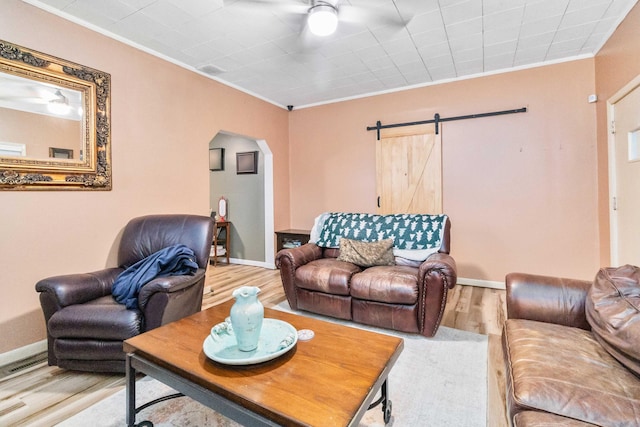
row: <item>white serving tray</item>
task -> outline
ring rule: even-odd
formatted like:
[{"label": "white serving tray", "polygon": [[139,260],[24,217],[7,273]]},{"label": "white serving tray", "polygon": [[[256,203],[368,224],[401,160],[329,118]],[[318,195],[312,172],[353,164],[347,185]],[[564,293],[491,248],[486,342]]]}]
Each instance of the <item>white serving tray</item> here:
[{"label": "white serving tray", "polygon": [[289,323],[278,319],[264,318],[257,348],[251,352],[239,351],[234,333],[228,322],[224,322],[216,325],[212,328],[211,333],[204,341],[203,348],[205,355],[216,362],[229,365],[247,365],[260,363],[274,359],[286,353],[296,345],[298,338],[296,329]]}]

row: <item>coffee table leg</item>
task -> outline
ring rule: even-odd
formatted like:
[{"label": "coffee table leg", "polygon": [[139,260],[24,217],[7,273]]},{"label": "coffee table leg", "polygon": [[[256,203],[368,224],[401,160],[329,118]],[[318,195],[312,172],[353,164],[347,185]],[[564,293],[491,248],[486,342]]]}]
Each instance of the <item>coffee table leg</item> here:
[{"label": "coffee table leg", "polygon": [[127,353],[126,360],[126,421],[128,427],[134,427],[136,414],[135,407],[135,389],[136,385],[135,380],[135,369],[131,365],[131,355]]},{"label": "coffee table leg", "polygon": [[382,406],[383,416],[385,424],[389,423],[390,419],[391,419],[392,403],[388,398],[388,392],[387,383],[386,379],[381,388],[381,392],[383,396]]},{"label": "coffee table leg", "polygon": [[371,404],[368,408],[369,410],[377,406],[382,403],[382,409],[385,425],[391,420],[392,402],[388,398],[388,389],[387,380],[385,380],[381,387],[381,394],[380,398]]}]

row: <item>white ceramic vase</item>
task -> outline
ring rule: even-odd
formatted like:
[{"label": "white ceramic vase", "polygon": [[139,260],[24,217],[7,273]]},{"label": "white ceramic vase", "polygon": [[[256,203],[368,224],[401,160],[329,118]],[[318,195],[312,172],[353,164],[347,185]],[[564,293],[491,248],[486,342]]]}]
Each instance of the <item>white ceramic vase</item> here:
[{"label": "white ceramic vase", "polygon": [[262,304],[257,297],[260,291],[259,287],[243,286],[234,290],[232,294],[236,301],[232,307],[230,313],[232,328],[237,341],[238,349],[242,351],[252,351],[257,348],[262,326],[264,315],[264,309]]}]

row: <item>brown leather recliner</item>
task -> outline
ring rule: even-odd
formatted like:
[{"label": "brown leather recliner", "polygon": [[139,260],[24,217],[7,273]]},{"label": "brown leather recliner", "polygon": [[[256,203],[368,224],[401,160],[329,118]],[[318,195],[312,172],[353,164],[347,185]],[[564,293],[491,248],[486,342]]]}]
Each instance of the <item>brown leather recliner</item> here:
[{"label": "brown leather recliner", "polygon": [[431,254],[422,262],[406,260],[396,257],[396,265],[376,266],[365,268],[337,259],[340,253],[340,249],[320,247],[313,243],[307,243],[297,248],[280,250],[276,256],[276,265],[280,270],[284,290],[290,307],[295,310],[303,310],[337,318],[355,321],[359,323],[432,337],[436,334],[442,318],[449,290],[456,285],[457,273],[455,261],[449,254],[450,240],[450,222],[447,218],[439,252]]},{"label": "brown leather recliner", "polygon": [[[126,339],[197,312],[201,310],[206,269],[208,265],[214,227],[212,219],[203,215],[151,215],[133,219],[125,226],[118,250],[118,267],[82,274],[73,274],[46,278],[36,284],[47,327],[48,349],[48,364],[68,369],[97,372],[125,372],[125,355],[122,342]],[[194,275],[157,277],[140,288],[138,307],[130,310],[115,301],[111,293],[112,286],[118,275],[137,262],[160,250],[181,243],[194,251],[198,268]]]}]

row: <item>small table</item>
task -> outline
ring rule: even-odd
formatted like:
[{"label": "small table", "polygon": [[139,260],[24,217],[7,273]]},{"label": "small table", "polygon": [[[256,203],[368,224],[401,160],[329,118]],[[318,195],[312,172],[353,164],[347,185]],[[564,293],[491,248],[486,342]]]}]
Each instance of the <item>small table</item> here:
[{"label": "small table", "polygon": [[232,300],[126,340],[123,345],[126,355],[126,420],[128,426],[135,426],[135,405],[136,371],[147,374],[222,414],[244,425],[259,426],[356,426],[373,401],[378,391],[382,389],[383,412],[387,421],[391,414],[391,403],[387,398],[387,377],[402,351],[404,343],[402,338],[373,332],[307,317],[265,308],[265,317],[283,320],[294,326],[297,330],[312,329],[316,335],[309,341],[299,341],[293,349],[278,358],[260,364],[244,366],[229,366],[210,361],[203,352],[203,343],[212,327],[226,318],[234,301]]},{"label": "small table", "polygon": [[292,229],[285,230],[277,231],[275,233],[277,237],[277,248],[276,252],[284,248],[288,248],[295,247],[302,245],[308,242],[310,237],[310,230]]},{"label": "small table", "polygon": [[[213,253],[212,257],[214,261],[214,266],[218,265],[217,264],[218,256],[218,245],[223,244],[225,248],[226,262],[228,265],[230,262],[230,228],[231,222],[227,221],[215,221],[215,227],[213,243]],[[221,237],[223,233],[224,233],[224,237]]]}]

